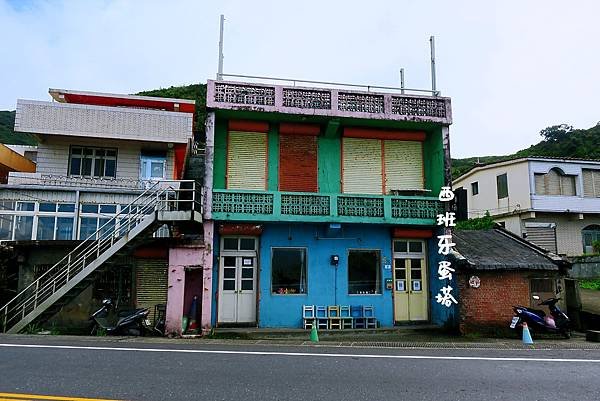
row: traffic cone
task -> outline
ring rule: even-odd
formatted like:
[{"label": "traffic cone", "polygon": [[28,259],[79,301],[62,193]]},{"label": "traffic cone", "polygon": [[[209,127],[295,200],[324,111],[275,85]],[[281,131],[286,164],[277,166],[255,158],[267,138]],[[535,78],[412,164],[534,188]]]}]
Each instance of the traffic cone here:
[{"label": "traffic cone", "polygon": [[310,341],[315,343],[319,342],[317,327],[317,322],[318,321],[314,320],[312,326],[310,336]]},{"label": "traffic cone", "polygon": [[523,322],[522,326],[523,330],[522,339],[523,344],[531,345],[533,342],[531,335],[526,322]]}]

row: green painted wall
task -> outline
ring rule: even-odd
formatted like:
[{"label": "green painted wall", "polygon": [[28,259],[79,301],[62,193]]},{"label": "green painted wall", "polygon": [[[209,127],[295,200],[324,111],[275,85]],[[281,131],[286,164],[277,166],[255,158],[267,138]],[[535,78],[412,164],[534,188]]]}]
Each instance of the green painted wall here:
[{"label": "green painted wall", "polygon": [[318,139],[318,180],[319,192],[326,193],[339,193],[341,188],[341,137],[329,138],[321,136]]},{"label": "green painted wall", "polygon": [[217,119],[215,126],[214,151],[213,180],[213,188],[218,189],[225,189],[226,187],[227,139],[227,121],[222,119]]},{"label": "green painted wall", "polygon": [[424,156],[425,188],[433,191],[428,195],[435,196],[439,194],[440,189],[444,184],[444,157],[442,131],[441,127],[427,132],[427,136],[424,145]]},{"label": "green painted wall", "polygon": [[268,137],[268,146],[267,144],[268,152],[268,161],[267,159],[268,166],[267,189],[271,191],[276,191],[280,188],[278,187],[279,173],[279,128],[278,124],[271,123],[269,128]]}]

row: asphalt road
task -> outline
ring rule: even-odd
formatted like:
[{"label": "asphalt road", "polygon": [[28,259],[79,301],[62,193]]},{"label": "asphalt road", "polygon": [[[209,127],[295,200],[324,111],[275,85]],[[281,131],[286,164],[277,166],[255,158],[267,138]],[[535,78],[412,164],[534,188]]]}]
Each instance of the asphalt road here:
[{"label": "asphalt road", "polygon": [[86,340],[38,339],[0,336],[0,393],[17,393],[127,400],[231,400],[242,401],[265,400],[501,400],[578,400],[600,400],[600,350],[550,350],[402,349],[245,345],[213,345],[176,342],[166,343],[116,342]]}]

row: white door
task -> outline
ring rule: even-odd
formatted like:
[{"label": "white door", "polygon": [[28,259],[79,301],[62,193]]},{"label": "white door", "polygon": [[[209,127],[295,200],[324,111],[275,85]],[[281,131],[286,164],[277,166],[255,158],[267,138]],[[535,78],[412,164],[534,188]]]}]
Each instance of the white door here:
[{"label": "white door", "polygon": [[[219,275],[218,323],[256,323],[256,287],[257,259],[256,246],[258,242],[257,238],[239,237],[228,237],[221,240],[221,249]],[[251,247],[255,249],[247,249]]]}]

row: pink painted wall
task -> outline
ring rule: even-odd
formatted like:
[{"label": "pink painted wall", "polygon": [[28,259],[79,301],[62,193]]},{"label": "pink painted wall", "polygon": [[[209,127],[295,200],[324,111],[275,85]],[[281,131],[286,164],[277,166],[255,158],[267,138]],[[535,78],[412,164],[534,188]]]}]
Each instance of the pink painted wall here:
[{"label": "pink painted wall", "polygon": [[204,252],[204,247],[196,245],[194,246],[189,246],[173,248],[169,249],[168,285],[166,319],[166,334],[170,336],[180,336],[182,333],[182,320],[183,314],[190,308],[184,304],[185,294],[185,267],[195,267],[199,268],[203,266]]},{"label": "pink painted wall", "polygon": [[202,303],[201,326],[203,334],[209,334],[211,327],[212,297],[213,256],[213,248],[212,248],[214,233],[214,222],[210,220],[203,223],[204,239],[206,245],[203,251],[203,282]]}]

